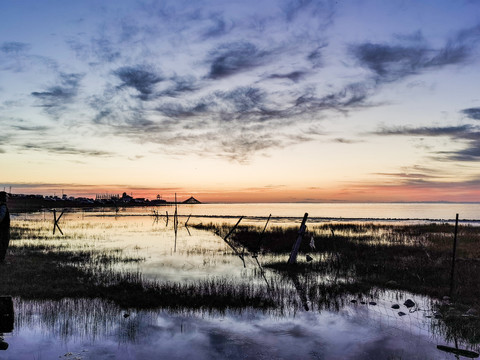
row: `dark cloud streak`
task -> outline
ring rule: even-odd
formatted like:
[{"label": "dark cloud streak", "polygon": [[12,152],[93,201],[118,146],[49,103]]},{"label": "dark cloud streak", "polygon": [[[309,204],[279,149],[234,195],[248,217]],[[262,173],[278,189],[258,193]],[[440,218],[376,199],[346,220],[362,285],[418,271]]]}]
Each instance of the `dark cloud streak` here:
[{"label": "dark cloud streak", "polygon": [[474,120],[480,120],[480,107],[475,107],[477,108],[470,108],[464,109],[460,112],[466,115],[468,117]]},{"label": "dark cloud streak", "polygon": [[235,42],[223,44],[211,51],[209,60],[207,60],[211,65],[208,77],[212,79],[217,79],[229,76],[252,68],[258,66],[266,61],[268,54],[267,52],[259,50],[255,45],[249,42]]},{"label": "dark cloud streak", "polygon": [[441,156],[445,156],[447,160],[456,161],[480,161],[480,128],[472,125],[459,125],[461,126],[437,127],[421,127],[417,128],[407,127],[383,128],[374,133],[377,135],[398,136],[413,136],[436,137],[443,136],[455,140],[466,142],[466,148],[454,151],[437,151],[436,154]]},{"label": "dark cloud streak", "polygon": [[116,70],[114,73],[122,82],[121,87],[128,87],[133,88],[140,93],[139,98],[142,100],[149,100],[149,99],[153,92],[156,84],[164,80],[164,79],[157,74],[155,72],[144,66],[129,66],[125,67],[122,67]]}]

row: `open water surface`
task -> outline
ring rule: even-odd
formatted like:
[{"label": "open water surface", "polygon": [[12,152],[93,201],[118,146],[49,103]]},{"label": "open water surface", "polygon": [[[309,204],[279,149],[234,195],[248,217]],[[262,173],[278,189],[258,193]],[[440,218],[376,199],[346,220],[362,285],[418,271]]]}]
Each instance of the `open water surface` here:
[{"label": "open water surface", "polygon": [[[78,234],[78,238],[64,238],[59,233],[44,242],[61,245],[67,243],[74,248],[121,249],[123,255],[140,258],[144,260],[114,266],[115,270],[137,272],[150,280],[193,284],[213,278],[265,287],[265,280],[283,284],[292,298],[291,304],[306,302],[309,312],[303,306],[287,305],[281,310],[258,310],[252,309],[216,311],[186,309],[179,311],[138,311],[134,309],[123,309],[102,300],[66,299],[59,301],[31,301],[14,298],[15,323],[13,332],[3,334],[9,349],[0,352],[0,359],[184,359],[188,358],[201,359],[455,359],[454,355],[437,350],[436,345],[455,346],[453,339],[446,338],[441,322],[432,316],[432,303],[437,300],[409,293],[378,289],[365,298],[352,303],[352,295],[339,296],[326,306],[317,305],[304,298],[295,285],[267,268],[263,278],[255,261],[247,256],[245,266],[220,237],[211,232],[183,226],[190,213],[190,224],[207,221],[235,223],[238,216],[247,216],[245,223],[263,224],[270,213],[276,225],[298,223],[306,211],[314,218],[313,222],[368,219],[407,221],[425,221],[429,219],[451,221],[456,213],[465,214],[461,219],[480,221],[480,205],[476,204],[393,204],[374,204],[371,208],[355,204],[204,204],[179,206],[180,224],[175,236],[172,216],[175,209],[171,206],[154,208],[161,214],[170,213],[168,225],[165,216],[155,219],[150,208],[109,209],[66,213],[61,219],[60,226],[65,234]],[[40,226],[53,222],[51,213],[15,215],[14,223],[31,223]],[[402,304],[408,297],[416,302],[415,309],[408,309]],[[327,276],[318,282],[330,283],[344,280]],[[274,259],[266,255],[259,258],[262,263]],[[16,241],[36,243],[41,240],[25,239]],[[401,305],[398,311],[391,308],[393,303]],[[274,258],[287,261],[287,255]],[[460,347],[472,347],[460,342]],[[407,315],[398,316],[400,310]]]}]

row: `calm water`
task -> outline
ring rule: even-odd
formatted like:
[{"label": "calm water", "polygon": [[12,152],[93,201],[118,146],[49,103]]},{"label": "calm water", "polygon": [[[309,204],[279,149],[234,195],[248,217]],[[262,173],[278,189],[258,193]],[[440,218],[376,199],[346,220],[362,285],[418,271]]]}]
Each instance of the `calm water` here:
[{"label": "calm water", "polygon": [[399,203],[389,203],[381,204],[375,203],[357,204],[347,203],[343,204],[293,203],[274,204],[266,203],[264,204],[202,204],[186,207],[185,211],[197,215],[219,215],[240,216],[265,217],[270,214],[274,217],[302,217],[305,212],[309,213],[309,217],[313,218],[342,219],[437,219],[448,220],[455,219],[455,216],[458,212],[461,219],[480,220],[480,203],[474,204],[467,204],[463,203],[455,204]]},{"label": "calm water", "polygon": [[[221,313],[213,311],[139,311],[124,309],[100,300],[66,299],[59,301],[29,301],[14,298],[15,324],[13,332],[4,334],[9,349],[0,352],[0,359],[183,359],[187,358],[204,359],[456,359],[452,355],[436,350],[437,344],[455,346],[451,339],[446,339],[440,321],[432,318],[432,299],[404,292],[375,290],[365,299],[366,305],[350,303],[352,295],[344,295],[334,299],[332,304],[323,307],[302,297],[299,288],[276,272],[265,270],[266,279],[283,285],[291,300],[283,310],[260,311],[249,309]],[[181,225],[175,237],[171,216],[168,225],[164,217],[154,222],[151,208],[120,209],[118,213],[107,209],[66,213],[59,224],[66,236],[55,234],[42,242],[81,249],[121,249],[124,256],[140,257],[144,261],[116,266],[116,270],[139,272],[147,279],[163,282],[192,283],[214,278],[264,287],[265,283],[255,262],[248,257],[245,267],[222,240],[211,232],[184,227],[187,216],[193,214],[189,224],[201,221],[236,222],[236,216],[250,216],[244,221],[262,224],[270,213],[277,223],[298,222],[306,211],[316,222],[324,218],[373,219],[453,219],[456,213],[467,214],[470,220],[479,220],[480,205],[462,204],[204,204],[178,206]],[[30,226],[50,235],[52,214],[48,213],[16,215],[14,224]],[[327,276],[314,280],[327,285],[345,280]],[[417,303],[416,311],[411,312],[402,304],[409,297]],[[286,261],[288,256],[261,256],[260,263],[274,260]],[[156,209],[173,215],[174,208],[168,205]],[[39,240],[24,239],[17,242],[38,244]],[[390,309],[393,303],[401,304],[399,310]],[[300,278],[300,288],[306,283],[306,279]],[[303,310],[304,301],[309,307],[309,311]],[[406,312],[405,316],[398,316],[398,311]],[[378,305],[367,305],[373,299]]]},{"label": "calm water", "polygon": [[[210,217],[233,217],[246,216],[252,218],[266,218],[271,214],[273,218],[283,221],[295,218],[302,218],[305,212],[308,212],[310,221],[340,220],[433,220],[454,221],[458,212],[460,220],[472,220],[480,223],[480,203],[442,203],[438,204],[426,203],[343,203],[327,204],[311,203],[254,203],[252,204],[206,204],[186,205],[182,204],[178,206],[179,213],[186,216],[191,214],[197,217],[205,216]],[[121,212],[133,214],[151,213],[152,207],[145,208],[126,208]],[[167,210],[171,216],[174,210],[174,206],[161,206],[156,208],[163,215]]]}]

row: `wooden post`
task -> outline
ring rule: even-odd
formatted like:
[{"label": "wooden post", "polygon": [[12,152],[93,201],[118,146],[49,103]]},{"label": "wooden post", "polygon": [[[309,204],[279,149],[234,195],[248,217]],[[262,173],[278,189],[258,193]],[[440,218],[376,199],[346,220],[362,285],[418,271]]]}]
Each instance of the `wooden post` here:
[{"label": "wooden post", "polygon": [[189,220],[191,216],[191,214],[190,214],[187,219],[185,223],[185,227],[189,226],[187,225]]},{"label": "wooden post", "polygon": [[258,256],[256,255],[260,249],[261,244],[263,240],[263,237],[270,219],[271,217],[271,213],[268,218],[261,234],[258,242],[256,246],[255,254],[252,256],[254,257]]},{"label": "wooden post", "polygon": [[63,233],[58,224],[59,221],[62,216],[63,216],[65,209],[63,210],[58,218],[56,216],[56,211],[55,209],[53,210],[54,214],[54,221],[53,234],[55,234],[55,229],[58,228],[58,229],[63,236]]},{"label": "wooden post", "polygon": [[178,221],[177,203],[177,196],[175,192],[175,205],[174,220],[174,227],[175,239],[174,252],[176,252],[177,239]]},{"label": "wooden post", "polygon": [[308,217],[308,213],[305,213],[299,230],[297,239],[293,247],[289,258],[287,264],[290,265],[296,264],[298,251],[300,247],[306,227],[305,223],[306,223]]},{"label": "wooden post", "polygon": [[456,218],[454,234],[454,242],[453,246],[452,263],[451,270],[450,289],[450,297],[452,297],[454,289],[454,284],[455,286],[454,280],[455,260],[456,256],[457,238],[458,226],[458,222],[459,214],[456,214]]}]

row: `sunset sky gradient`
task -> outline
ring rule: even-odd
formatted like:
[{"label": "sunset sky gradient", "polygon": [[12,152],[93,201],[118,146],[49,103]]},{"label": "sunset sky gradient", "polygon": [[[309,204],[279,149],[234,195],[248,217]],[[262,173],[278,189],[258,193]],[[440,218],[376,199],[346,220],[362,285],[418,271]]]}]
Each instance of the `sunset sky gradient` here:
[{"label": "sunset sky gradient", "polygon": [[319,202],[480,201],[480,1],[443,0],[341,1],[290,0],[240,1],[50,1],[0,1],[0,186],[15,193],[90,195],[107,192],[154,198],[158,194],[171,201],[175,192],[181,199],[192,195],[204,202]]}]

